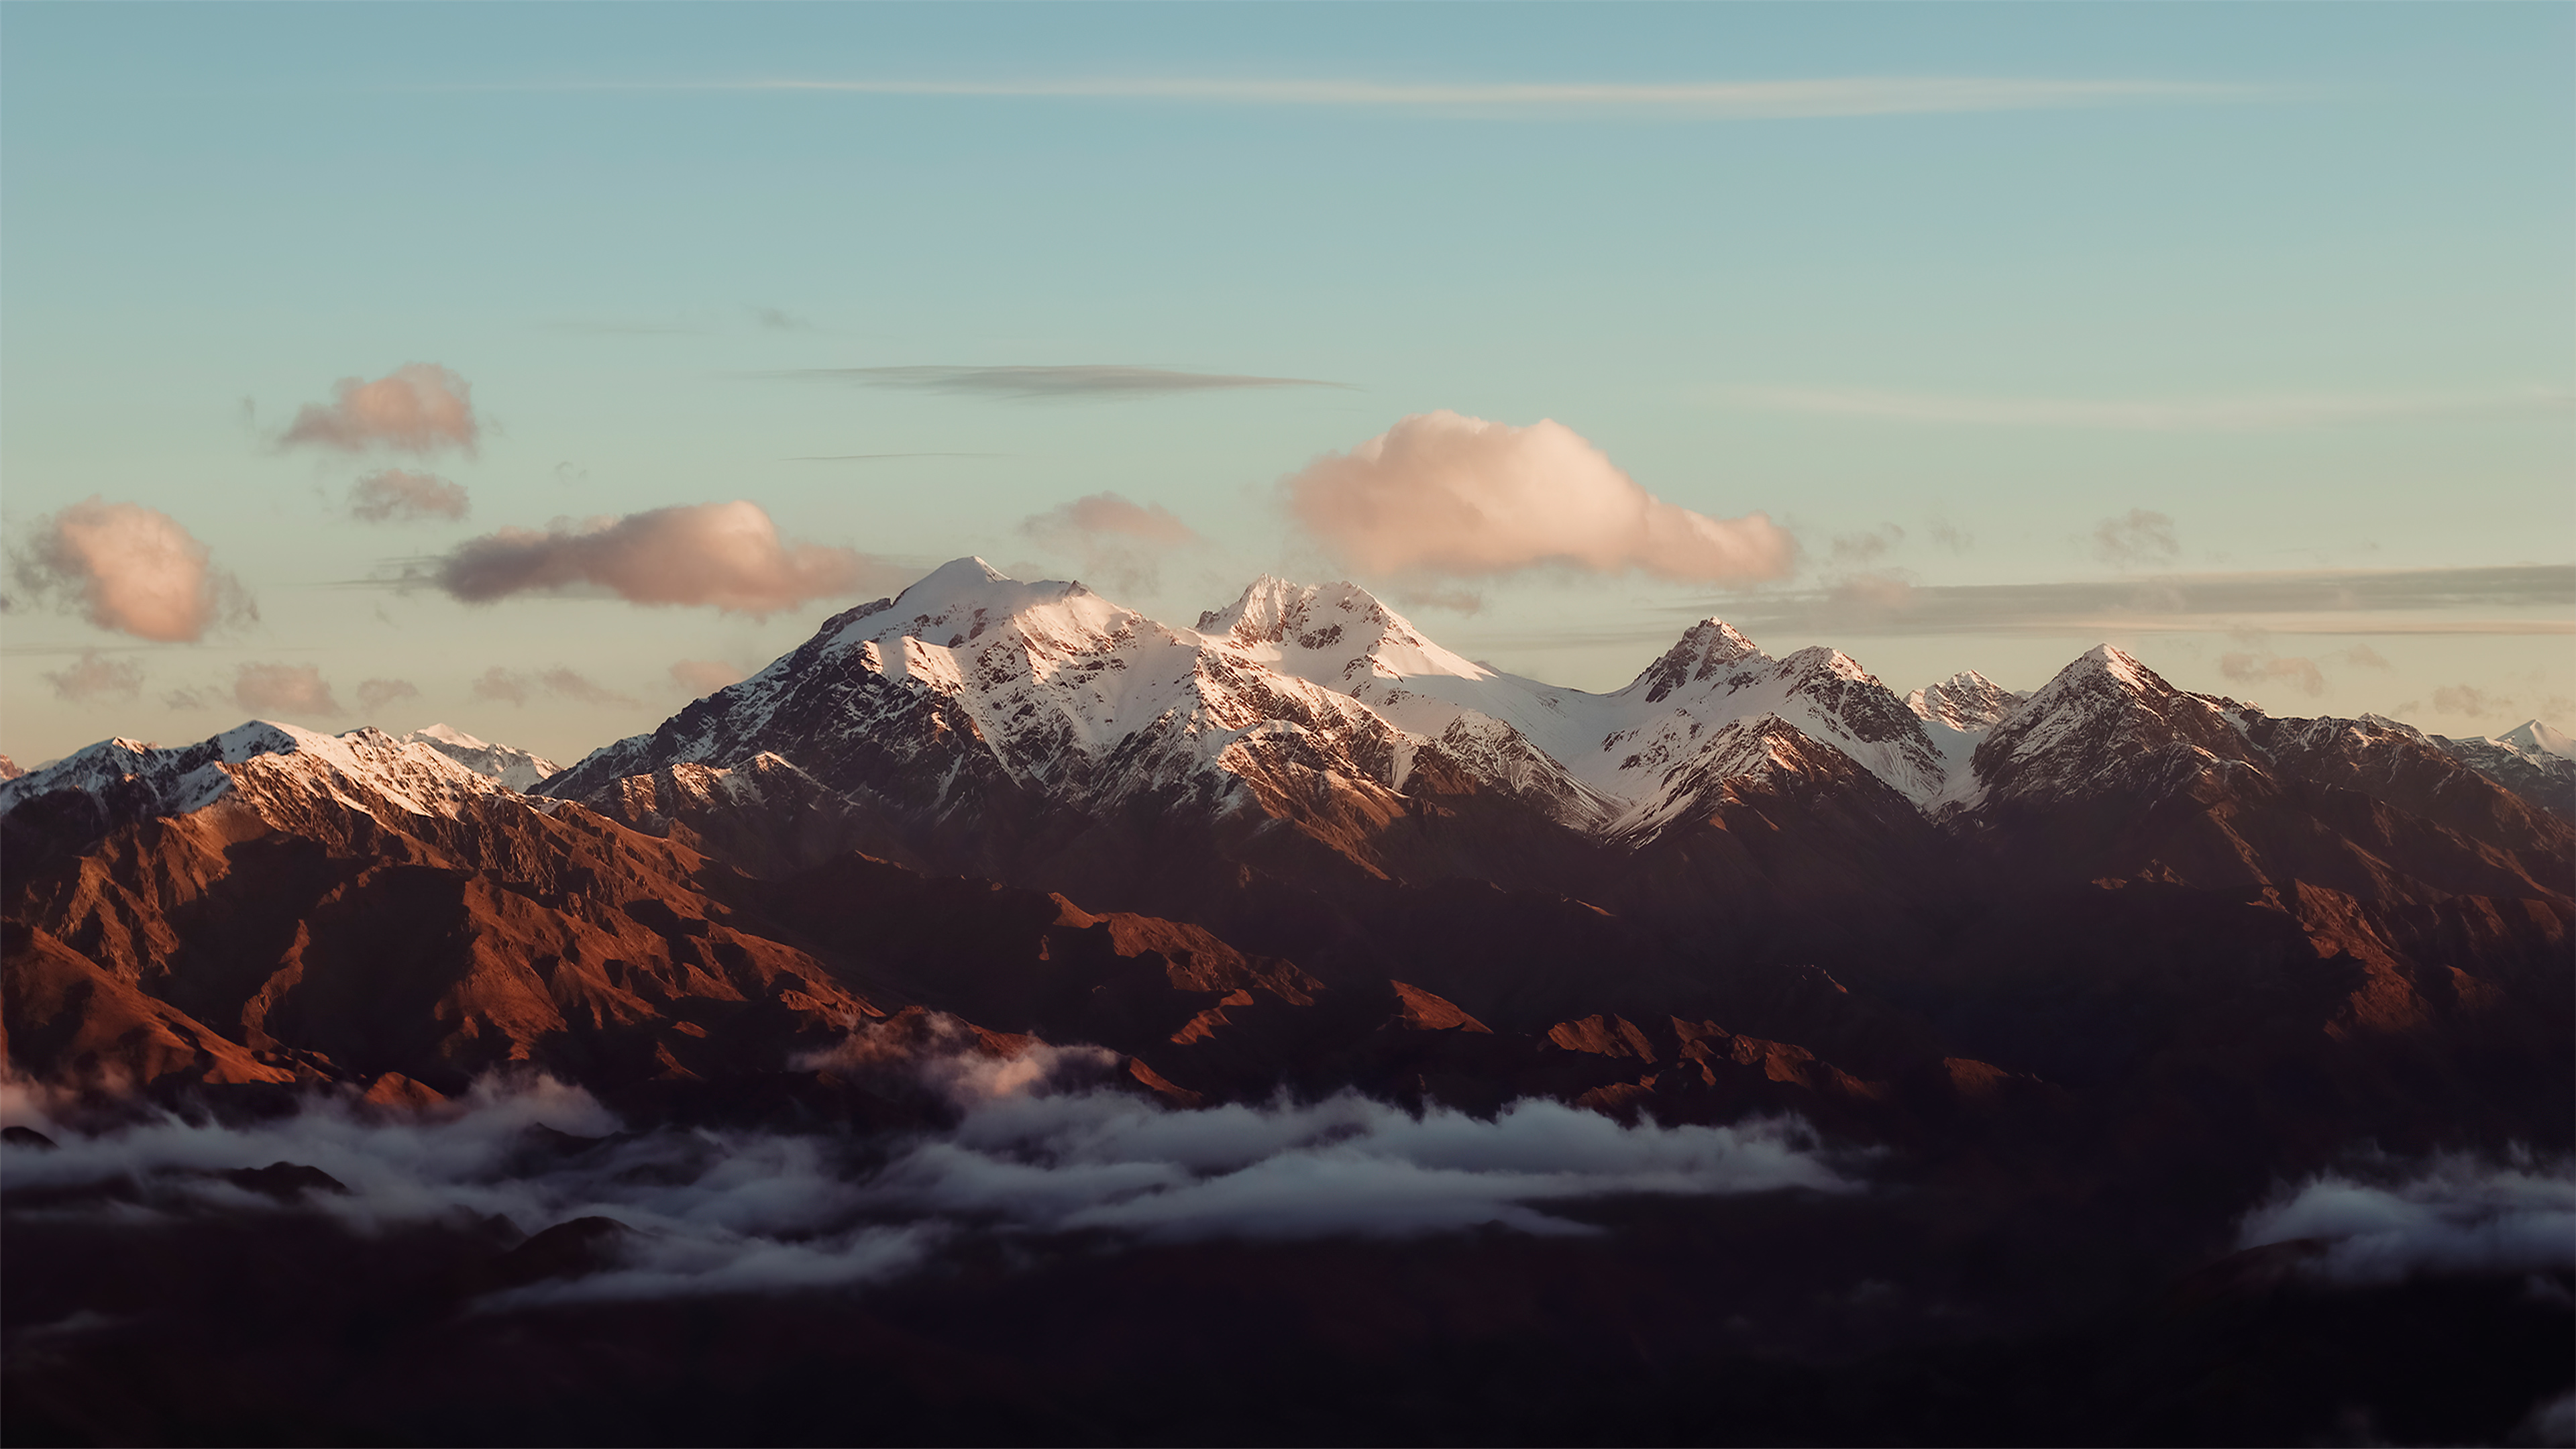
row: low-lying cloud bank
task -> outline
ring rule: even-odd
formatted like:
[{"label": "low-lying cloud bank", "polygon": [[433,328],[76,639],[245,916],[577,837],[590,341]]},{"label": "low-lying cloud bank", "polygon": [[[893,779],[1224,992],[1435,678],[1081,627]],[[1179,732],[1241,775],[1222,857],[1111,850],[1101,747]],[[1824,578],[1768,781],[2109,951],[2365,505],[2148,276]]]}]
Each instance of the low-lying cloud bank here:
[{"label": "low-lying cloud bank", "polygon": [[1709,517],[1656,498],[1572,429],[1549,420],[1517,428],[1444,410],[1404,417],[1386,432],[1344,453],[1327,453],[1281,483],[1283,499],[1299,523],[1364,573],[1479,578],[1550,564],[1612,574],[1636,570],[1681,582],[1746,583],[1781,577],[1793,567],[1798,553],[1793,538],[1760,513],[1729,520]]},{"label": "low-lying cloud bank", "polygon": [[1487,1121],[1436,1108],[1419,1115],[1347,1094],[1312,1103],[1177,1110],[1099,1084],[1112,1057],[1091,1049],[1038,1047],[1007,1058],[950,1057],[924,1064],[923,1073],[962,1109],[955,1127],[886,1139],[666,1130],[632,1134],[585,1092],[550,1080],[486,1081],[445,1113],[395,1117],[342,1097],[316,1096],[296,1116],[243,1125],[191,1124],[172,1117],[87,1137],[54,1124],[40,1095],[14,1086],[0,1100],[0,1117],[50,1134],[60,1147],[0,1146],[13,1197],[127,1183],[161,1210],[280,1211],[276,1202],[211,1174],[287,1161],[317,1168],[350,1189],[299,1199],[359,1231],[465,1214],[504,1216],[525,1233],[586,1217],[609,1217],[629,1229],[609,1270],[512,1290],[494,1304],[821,1288],[902,1274],[960,1233],[1097,1231],[1144,1241],[1422,1235],[1492,1224],[1540,1235],[1597,1231],[1561,1212],[1566,1204],[1613,1193],[1724,1194],[1795,1188],[1832,1192],[1858,1189],[1800,1123],[1768,1120],[1731,1128],[1632,1126],[1548,1101],[1521,1101]]},{"label": "low-lying cloud bank", "polygon": [[2238,1245],[2246,1247],[2308,1239],[2324,1245],[2315,1269],[2335,1281],[2359,1284],[2390,1283],[2420,1274],[2576,1271],[2576,1158],[2547,1159],[2519,1151],[2500,1162],[2465,1154],[2444,1154],[2414,1165],[2386,1159],[2362,1163],[2354,1171],[2322,1174],[2265,1204],[2247,1218]]}]

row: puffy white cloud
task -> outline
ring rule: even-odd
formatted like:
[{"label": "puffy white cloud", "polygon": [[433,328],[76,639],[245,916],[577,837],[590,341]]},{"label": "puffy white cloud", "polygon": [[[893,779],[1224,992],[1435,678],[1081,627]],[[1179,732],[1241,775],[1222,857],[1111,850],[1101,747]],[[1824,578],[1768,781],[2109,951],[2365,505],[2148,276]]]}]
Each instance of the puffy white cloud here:
[{"label": "puffy white cloud", "polygon": [[909,574],[847,548],[782,542],[772,519],[756,503],[734,502],[667,507],[615,518],[557,522],[543,531],[508,528],[461,543],[438,562],[431,581],[454,598],[471,603],[490,602],[516,594],[602,589],[640,605],[708,605],[723,611],[765,616],[820,598],[845,595],[893,581],[909,581]]},{"label": "puffy white cloud", "polygon": [[356,452],[378,447],[424,455],[450,447],[473,453],[479,440],[479,425],[471,403],[469,383],[455,372],[435,364],[411,363],[371,382],[352,377],[336,382],[334,400],[328,404],[308,404],[301,408],[280,441],[286,445],[306,444]]},{"label": "puffy white cloud", "polygon": [[238,707],[255,715],[275,713],[311,716],[329,716],[341,713],[341,708],[317,666],[274,663],[245,663],[239,666],[231,694]]},{"label": "puffy white cloud", "polygon": [[674,682],[695,697],[701,697],[745,678],[744,671],[722,661],[706,660],[682,660],[669,665],[669,675]]},{"label": "puffy white cloud", "polygon": [[1444,411],[1412,415],[1346,453],[1325,454],[1280,484],[1289,509],[1301,524],[1364,573],[1484,577],[1552,563],[1612,574],[1637,569],[1673,580],[1734,583],[1779,577],[1796,562],[1796,542],[1760,512],[1732,520],[1714,519],[1655,498],[1573,430],[1548,420],[1521,428]]},{"label": "puffy white cloud", "polygon": [[210,565],[210,550],[168,515],[133,503],[108,503],[95,496],[31,524],[28,541],[11,551],[11,577],[33,597],[78,609],[94,625],[149,639],[174,642],[200,640],[211,628],[258,617],[255,605],[235,577]]},{"label": "puffy white cloud", "polygon": [[633,707],[639,701],[609,689],[564,666],[532,671],[514,671],[495,665],[475,680],[470,689],[474,698],[523,706],[534,696],[549,695],[588,704]]},{"label": "puffy white cloud", "polygon": [[58,697],[74,703],[121,701],[135,698],[140,693],[144,672],[138,661],[106,659],[95,649],[84,649],[77,661],[62,670],[45,672],[43,676],[52,686]]},{"label": "puffy white cloud", "polygon": [[409,522],[434,518],[462,520],[469,511],[469,494],[463,486],[436,475],[386,468],[361,478],[351,489],[349,503],[351,516],[365,522]]}]

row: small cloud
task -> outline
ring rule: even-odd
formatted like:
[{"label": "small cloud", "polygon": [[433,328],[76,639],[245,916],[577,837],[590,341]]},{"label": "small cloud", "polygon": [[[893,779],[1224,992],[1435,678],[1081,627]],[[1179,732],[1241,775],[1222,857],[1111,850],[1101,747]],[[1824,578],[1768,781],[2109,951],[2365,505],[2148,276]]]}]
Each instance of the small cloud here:
[{"label": "small cloud", "polygon": [[2093,533],[2095,556],[2121,567],[2171,562],[2180,551],[2172,519],[2161,513],[2135,508],[2124,517],[2105,520]]},{"label": "small cloud", "polygon": [[810,323],[775,307],[755,307],[750,310],[759,327],[770,330],[804,330],[810,328]]},{"label": "small cloud", "polygon": [[329,404],[309,404],[302,407],[280,441],[282,446],[306,444],[353,452],[379,447],[425,455],[448,447],[474,454],[480,430],[470,400],[470,385],[454,371],[433,364],[411,363],[371,382],[347,377],[335,384],[335,400]]},{"label": "small cloud", "polygon": [[2286,657],[2248,652],[2231,652],[2221,655],[2220,670],[2230,680],[2251,685],[2282,680],[2311,697],[2322,694],[2327,684],[2315,661],[2304,657]]},{"label": "small cloud", "polygon": [[1395,592],[1396,600],[1408,609],[1440,609],[1468,616],[1480,613],[1486,601],[1481,593],[1465,588],[1447,588],[1429,587],[1400,589]]},{"label": "small cloud", "polygon": [[1797,550],[1793,538],[1759,513],[1731,520],[1711,518],[1657,499],[1572,430],[1550,420],[1518,428],[1443,411],[1411,415],[1347,453],[1327,453],[1278,486],[1295,519],[1354,566],[1369,573],[1488,577],[1548,564],[1611,574],[1640,570],[1669,580],[1742,582],[1778,577],[1792,568]]},{"label": "small cloud", "polygon": [[232,690],[233,700],[240,708],[255,715],[274,713],[313,716],[334,716],[343,712],[317,666],[262,663],[240,664]]},{"label": "small cloud", "polygon": [[2499,714],[2511,710],[2515,702],[2466,685],[2435,688],[2432,697],[2433,709],[2443,713],[2476,716]]},{"label": "small cloud", "polygon": [[638,701],[592,682],[574,670],[561,666],[535,671],[514,671],[494,665],[472,683],[471,692],[475,699],[524,706],[532,697],[553,696],[587,704],[628,707],[636,706]]},{"label": "small cloud", "polygon": [[743,671],[729,664],[712,660],[682,660],[669,665],[669,675],[674,682],[695,697],[702,697],[740,681],[745,675]]},{"label": "small cloud", "polygon": [[1837,563],[1871,563],[1882,557],[1905,539],[1905,531],[1897,525],[1889,524],[1881,528],[1853,535],[1836,536],[1831,542],[1831,557]]},{"label": "small cloud", "polygon": [[202,689],[192,686],[169,690],[161,696],[164,707],[176,711],[199,711],[215,707],[218,701]]},{"label": "small cloud", "polygon": [[1935,517],[1928,525],[1927,532],[1934,541],[1952,553],[1965,553],[1973,547],[1973,537],[1961,530],[1945,518]]},{"label": "small cloud", "polygon": [[154,640],[177,642],[200,640],[212,627],[257,619],[256,605],[234,576],[210,566],[210,551],[167,514],[131,503],[108,503],[94,496],[30,526],[31,541],[11,551],[10,573],[31,598],[53,598],[61,608],[77,608],[94,625]]},{"label": "small cloud", "polygon": [[2392,665],[2374,649],[2367,645],[2355,645],[2331,657],[2342,663],[2353,666],[2384,670],[2393,669]]},{"label": "small cloud", "polygon": [[139,694],[144,676],[143,668],[138,662],[108,659],[93,648],[83,650],[78,660],[63,670],[46,672],[43,676],[52,686],[57,697],[76,704],[131,700]]},{"label": "small cloud", "polygon": [[784,543],[766,512],[747,500],[726,503],[678,506],[578,523],[560,519],[543,532],[510,527],[460,544],[439,560],[429,581],[458,601],[484,604],[517,594],[604,590],[630,602],[648,605],[695,605],[760,616],[792,609],[814,599],[852,594],[875,585],[909,580],[909,573],[847,548]]},{"label": "small cloud", "polygon": [[1091,364],[1055,366],[904,366],[797,370],[769,375],[847,380],[865,385],[988,396],[1013,400],[1101,400],[1150,397],[1194,392],[1292,387],[1348,389],[1349,384],[1300,378],[1204,373],[1136,366]]},{"label": "small cloud", "polygon": [[1141,505],[1110,491],[1083,497],[1022,521],[1021,534],[1079,555],[1083,574],[1117,589],[1150,592],[1159,587],[1159,555],[1174,549],[1203,545],[1205,540],[1160,504]]},{"label": "small cloud", "polygon": [[399,679],[371,678],[361,682],[356,692],[362,711],[373,715],[399,700],[419,698],[419,691],[411,682]]},{"label": "small cloud", "polygon": [[1837,622],[1848,624],[1880,624],[1911,611],[1916,590],[1911,580],[1899,572],[1883,571],[1850,575],[1833,584],[1827,594],[1826,613]]},{"label": "small cloud", "polygon": [[466,488],[436,475],[387,468],[361,478],[351,489],[349,501],[351,516],[363,522],[411,522],[434,518],[463,520],[470,506]]}]

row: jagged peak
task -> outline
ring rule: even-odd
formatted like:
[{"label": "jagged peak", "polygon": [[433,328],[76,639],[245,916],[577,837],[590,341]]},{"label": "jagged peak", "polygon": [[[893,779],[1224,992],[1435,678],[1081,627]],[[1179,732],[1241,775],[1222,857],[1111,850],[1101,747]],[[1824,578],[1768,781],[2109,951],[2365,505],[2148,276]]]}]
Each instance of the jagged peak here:
[{"label": "jagged peak", "polygon": [[1198,634],[1254,653],[1283,672],[1318,682],[1347,685],[1351,671],[1400,678],[1440,674],[1481,680],[1494,672],[1436,644],[1408,619],[1364,587],[1343,579],[1308,586],[1265,573],[1248,585],[1232,606],[1200,615]]},{"label": "jagged peak", "polygon": [[1685,682],[1703,680],[1740,661],[1761,655],[1750,639],[1718,617],[1712,616],[1690,626],[1671,647],[1619,693],[1628,694],[1644,689],[1648,702],[1660,701]]},{"label": "jagged peak", "polygon": [[1877,682],[1857,660],[1839,650],[1825,646],[1808,646],[1787,656],[1782,662],[1793,676],[1823,672],[1854,681]]},{"label": "jagged peak", "polygon": [[2534,718],[2492,738],[2498,743],[2526,754],[2546,754],[2576,760],[2576,739]]},{"label": "jagged peak", "polygon": [[1905,699],[1906,706],[1921,719],[1971,731],[1994,726],[2025,695],[2005,689],[1972,668],[1911,692]]}]

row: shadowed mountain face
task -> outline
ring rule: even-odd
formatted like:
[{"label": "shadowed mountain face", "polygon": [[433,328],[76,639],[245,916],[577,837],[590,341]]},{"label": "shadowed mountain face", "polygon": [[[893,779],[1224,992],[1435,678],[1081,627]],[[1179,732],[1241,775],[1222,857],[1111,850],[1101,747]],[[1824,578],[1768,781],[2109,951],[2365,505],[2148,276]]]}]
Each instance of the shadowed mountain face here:
[{"label": "shadowed mountain face", "polygon": [[[1595,696],[1505,675],[1445,651],[1361,589],[1263,581],[1183,630],[1066,585],[1011,582],[970,559],[827,624],[788,657],[521,793],[534,756],[447,732],[329,736],[258,723],[176,750],[111,741],[0,785],[0,1019],[10,1067],[76,1157],[163,1106],[225,1122],[330,1108],[387,1132],[483,1119],[495,1082],[541,1074],[584,1091],[629,1131],[528,1139],[473,1183],[545,1178],[685,1126],[701,1134],[565,1203],[561,1224],[474,1210],[418,1227],[435,1284],[350,1245],[350,1314],[393,1314],[411,1361],[463,1371],[541,1320],[600,1348],[553,1364],[591,1403],[635,1363],[692,1359],[654,1318],[538,1303],[552,1284],[665,1282],[687,1218],[638,1229],[599,1209],[643,1190],[702,1191],[763,1133],[824,1142],[868,1193],[983,1140],[996,1101],[1080,1101],[1139,1132],[1254,1141],[1285,1113],[1350,1094],[1426,1123],[1532,1123],[1514,1104],[1558,1103],[1636,1137],[1792,1120],[1843,1158],[1756,1203],[1632,1174],[1596,1192],[1588,1259],[1495,1228],[1421,1248],[1414,1297],[1531,1326],[1508,1345],[1387,1313],[1388,1247],[1367,1231],[1284,1250],[1221,1234],[1187,1247],[1076,1216],[988,1237],[1110,1131],[991,1159],[1010,1193],[923,1198],[867,1229],[947,1223],[905,1272],[946,1274],[992,1311],[1057,1322],[1085,1294],[1144,1293],[1094,1358],[1099,1395],[1058,1384],[907,1287],[733,1290],[798,1293],[819,1345],[725,1379],[796,1398],[795,1374],[874,1353],[954,1371],[1000,1408],[988,1434],[909,1407],[898,1438],[1139,1438],[1118,1402],[1219,1299],[1299,1315],[1226,1351],[1311,1371],[1317,1396],[1414,1425],[1391,1373],[1437,1404],[1488,1403],[1476,1362],[1587,1364],[1626,1397],[1539,1396],[1536,1417],[1452,1415],[1465,1437],[1839,1439],[2244,1438],[2282,1427],[2209,1391],[2204,1342],[2271,1343],[2260,1323],[2325,1323],[2339,1299],[2285,1247],[2185,1311],[2162,1294],[2232,1248],[2265,1195],[2370,1151],[2430,1162],[2576,1150],[2576,779],[2553,731],[2451,742],[2388,720],[2295,720],[2177,689],[2107,646],[2023,696],[1967,673],[1902,698],[1833,650],[1772,658],[1718,620],[1696,625],[1624,690]],[[113,1303],[52,1277],[14,1335],[87,1311],[163,1327],[11,1341],[11,1411],[39,1437],[170,1437],[300,1423],[293,1437],[545,1438],[503,1375],[488,1433],[392,1392],[404,1419],[226,1419],[200,1385],[121,1429],[112,1406],[189,1309],[186,1271]],[[135,1195],[210,1244],[242,1213],[371,1213],[385,1189],[272,1155],[8,1194],[12,1214]],[[2355,1310],[2401,1321],[2411,1291],[2476,1343],[2507,1313],[2478,1295],[2556,1264],[2494,1258]],[[2429,1435],[2504,1435],[2556,1369],[2406,1408]],[[1352,1153],[1319,1148],[1202,1187],[1348,1203]],[[2284,1433],[2331,1436],[2378,1388],[2325,1371]],[[2047,1341],[2088,1387],[2035,1397],[2005,1368]],[[1682,1408],[1675,1373],[1727,1384],[1747,1408],[1732,1432]],[[1799,1409],[1840,1386],[1915,1398],[1843,1419]],[[306,1347],[345,1375],[390,1373],[367,1349]],[[1408,1164],[1452,1185],[1499,1169],[1474,1156]],[[700,1380],[670,1432],[740,1394]],[[1602,1169],[1544,1149],[1550,1193]],[[241,1229],[263,1263],[326,1250]],[[47,1252],[123,1252],[58,1224]],[[1049,1098],[1043,1083],[1078,1067],[1090,1086]],[[1510,1286],[1459,1299],[1459,1273]],[[1194,1438],[1232,1435],[1200,1405]]]}]

